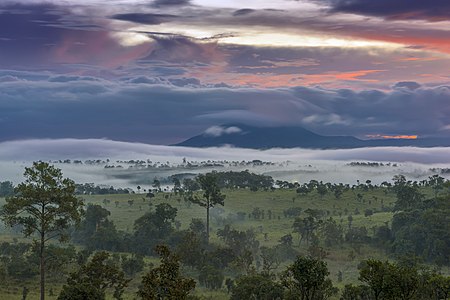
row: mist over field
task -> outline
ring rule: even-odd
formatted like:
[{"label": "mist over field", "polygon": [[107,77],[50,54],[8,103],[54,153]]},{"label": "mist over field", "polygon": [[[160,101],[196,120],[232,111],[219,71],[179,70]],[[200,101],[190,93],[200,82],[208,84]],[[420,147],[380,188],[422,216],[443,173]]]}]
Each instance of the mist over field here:
[{"label": "mist over field", "polygon": [[[433,169],[440,169],[450,168],[450,148],[385,147],[331,150],[291,149],[280,149],[258,150],[227,147],[215,148],[196,148],[142,144],[92,139],[83,140],[71,139],[61,139],[59,140],[29,140],[0,143],[0,180],[10,180],[16,183],[22,181],[23,167],[30,166],[32,161],[38,160],[51,161],[61,168],[66,176],[80,183],[90,182],[115,186],[135,188],[138,184],[145,188],[149,187],[155,178],[164,180],[171,175],[183,173],[197,174],[211,171],[244,170],[269,175],[278,180],[307,182],[313,179],[326,182],[355,184],[357,180],[363,181],[370,180],[376,184],[391,180],[394,175],[401,174],[412,180],[421,180],[436,173]],[[83,161],[88,160],[101,160],[105,162],[96,164],[77,164],[57,163],[66,159]],[[383,166],[372,167],[366,166],[350,166],[349,162],[381,162]],[[144,160],[145,164],[141,167],[121,161]],[[254,160],[259,160],[271,164],[248,164]],[[183,158],[194,166],[188,167],[183,164]],[[211,166],[207,161],[220,162],[215,166]],[[122,166],[122,168],[104,168],[107,166]],[[441,175],[449,179],[448,174]],[[230,163],[243,161],[247,163]]]}]

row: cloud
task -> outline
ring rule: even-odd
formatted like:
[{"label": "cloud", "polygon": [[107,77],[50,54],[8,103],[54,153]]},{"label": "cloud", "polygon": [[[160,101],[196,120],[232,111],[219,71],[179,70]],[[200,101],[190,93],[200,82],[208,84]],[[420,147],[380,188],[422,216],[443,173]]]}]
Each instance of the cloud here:
[{"label": "cloud", "polygon": [[[449,62],[448,58],[435,52],[450,52],[450,34],[443,26],[433,25],[421,26],[404,22],[395,24],[373,20],[361,21],[362,17],[339,18],[333,14],[326,14],[318,9],[304,8],[305,3],[286,2],[280,3],[280,10],[263,9],[261,5],[251,5],[238,8],[207,7],[205,2],[182,6],[188,1],[166,1],[157,7],[138,1],[129,2],[121,1],[105,11],[98,1],[87,1],[76,1],[77,5],[62,5],[57,1],[46,3],[3,4],[0,8],[0,26],[4,29],[0,37],[0,66],[9,69],[51,70],[56,73],[72,73],[110,78],[132,76],[196,78],[205,84],[213,85],[223,83],[236,86],[273,87],[320,84],[329,87],[382,87],[389,87],[398,80],[407,81],[442,83],[446,79]],[[349,47],[353,43],[370,43],[365,47]],[[229,44],[230,40],[244,43],[249,42],[250,46]],[[283,9],[289,3],[299,6],[294,9]],[[294,46],[286,46],[291,41],[304,41]],[[266,42],[275,44],[262,46]],[[278,42],[284,47],[276,46]]]},{"label": "cloud", "polygon": [[165,14],[143,13],[126,13],[122,14],[117,14],[112,16],[111,18],[113,19],[120,20],[149,25],[156,25],[164,23],[172,20],[177,17],[175,15]]},{"label": "cloud", "polygon": [[63,82],[82,81],[100,81],[100,79],[98,78],[93,77],[89,76],[77,76],[71,75],[73,76],[63,75],[59,75],[57,76],[53,76],[48,79],[49,82],[58,82],[65,83]]},{"label": "cloud", "polygon": [[5,82],[12,82],[18,81],[22,80],[17,77],[11,75],[7,75],[5,76],[0,76],[0,83]]},{"label": "cloud", "polygon": [[189,5],[191,1],[189,0],[156,0],[153,2],[153,6],[157,7],[166,6],[182,6]]},{"label": "cloud", "polygon": [[241,9],[237,10],[233,12],[233,16],[240,16],[249,14],[253,12],[255,12],[255,10],[253,9]]},{"label": "cloud", "polygon": [[156,42],[154,49],[145,57],[139,60],[145,63],[163,61],[173,63],[195,65],[195,63],[211,63],[216,60],[221,58],[221,54],[215,43],[199,43],[187,37],[179,36],[168,36],[150,35]]},{"label": "cloud", "polygon": [[406,88],[411,90],[415,90],[421,87],[422,86],[418,83],[416,82],[402,81],[404,82],[399,82],[394,85],[393,88]]},{"label": "cloud", "polygon": [[[0,66],[4,68],[12,68],[20,70],[64,70],[68,65],[79,64],[78,68],[87,69],[87,65],[101,66],[114,68],[144,56],[150,48],[149,44],[125,47],[111,34],[108,21],[101,18],[95,18],[85,15],[84,6],[75,11],[71,6],[64,6],[48,3],[35,3],[31,4],[6,2],[6,4],[0,4],[0,25],[2,29],[0,44]],[[81,68],[82,63],[85,67]]]},{"label": "cloud", "polygon": [[[369,161],[411,162],[427,164],[449,164],[448,148],[386,147],[335,150],[315,150],[295,148],[291,149],[276,149],[260,150],[224,147],[216,148],[198,148],[167,146],[122,142],[103,139],[50,139],[40,140],[29,140],[6,142],[0,143],[0,161],[22,161],[68,159],[145,159],[149,158],[153,161],[161,161],[180,162],[183,157],[193,160],[234,160],[238,161],[259,159],[264,161],[279,162],[291,161],[301,165],[305,163],[309,164],[320,163],[320,161],[341,161],[345,162],[358,160]],[[396,170],[397,174],[406,171],[402,168]]]},{"label": "cloud", "polygon": [[426,1],[418,0],[379,0],[375,1],[371,0],[325,0],[332,5],[334,12],[345,12],[383,17],[391,19],[424,19],[430,21],[447,21],[450,17],[450,5],[449,1],[443,0],[430,0]]},{"label": "cloud", "polygon": [[178,81],[137,76],[119,81],[79,76],[62,77],[55,82],[54,77],[34,77],[27,71],[22,78],[19,72],[13,72],[11,76],[27,80],[0,82],[0,127],[9,129],[0,131],[0,141],[35,138],[108,138],[116,140],[168,144],[179,142],[202,132],[208,127],[231,123],[272,126],[281,125],[299,125],[321,134],[365,136],[369,134],[394,135],[417,135],[423,137],[447,133],[441,130],[447,126],[450,114],[450,86],[427,87],[423,86],[416,89],[398,88],[388,91],[372,89],[365,90],[313,88],[301,86],[275,89],[215,87],[209,86],[187,77]]},{"label": "cloud", "polygon": [[204,131],[204,135],[208,136],[217,137],[221,136],[225,134],[227,135],[232,134],[241,133],[242,131],[239,127],[233,126],[228,127],[216,126],[211,126]]}]

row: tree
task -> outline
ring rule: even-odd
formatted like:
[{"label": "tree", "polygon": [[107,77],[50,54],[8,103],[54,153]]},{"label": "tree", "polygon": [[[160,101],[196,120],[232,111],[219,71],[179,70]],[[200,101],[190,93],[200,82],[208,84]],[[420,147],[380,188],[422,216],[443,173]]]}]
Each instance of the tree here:
[{"label": "tree", "polygon": [[3,181],[5,182],[0,182],[0,197],[4,197],[11,196],[14,194],[14,186],[12,182],[8,181]]},{"label": "tree", "polygon": [[396,195],[397,197],[394,208],[394,211],[406,211],[415,209],[419,207],[422,202],[424,195],[418,191],[417,186],[410,185],[404,184],[406,185],[399,185],[395,187]]},{"label": "tree", "polygon": [[172,180],[172,181],[174,185],[173,190],[175,194],[176,195],[181,192],[182,192],[181,182],[180,181],[177,177],[173,177]]},{"label": "tree", "polygon": [[318,213],[314,210],[309,209],[305,211],[307,213],[307,217],[303,218],[296,218],[292,226],[294,232],[298,233],[300,237],[299,240],[299,245],[304,238],[307,243],[310,242],[316,230],[320,227],[323,222],[318,219]]},{"label": "tree", "polygon": [[337,224],[335,220],[334,220],[330,217],[329,219],[325,220],[322,224],[320,228],[320,231],[324,238],[325,245],[328,247],[335,246],[341,244],[343,241],[343,231],[342,226]]},{"label": "tree", "polygon": [[392,248],[396,255],[409,255],[414,254],[420,256],[427,261],[436,263],[440,265],[450,265],[450,197],[429,200],[424,203],[424,208],[420,210],[404,211],[395,214],[392,221],[392,235],[393,239]]},{"label": "tree", "polygon": [[381,299],[381,295],[386,284],[388,270],[387,269],[386,264],[379,260],[369,259],[370,260],[363,261],[359,271],[359,280],[369,285],[369,286],[372,291],[375,300]]},{"label": "tree", "polygon": [[108,219],[110,212],[106,209],[100,206],[101,205],[88,204],[86,209],[85,216],[78,227],[74,232],[72,236],[73,240],[83,245],[92,250],[120,250],[120,236],[113,222]]},{"label": "tree", "polygon": [[223,206],[224,204],[225,195],[221,193],[220,189],[218,185],[216,174],[212,173],[198,175],[197,180],[200,185],[203,192],[203,198],[199,198],[199,197],[195,195],[190,197],[190,201],[202,207],[206,208],[207,215],[206,220],[206,234],[207,244],[209,241],[209,236],[210,228],[209,224],[210,208],[214,207],[215,205],[219,204]]},{"label": "tree", "polygon": [[320,260],[310,257],[299,256],[293,264],[289,266],[286,271],[281,275],[282,283],[288,290],[288,299],[317,300],[327,299],[337,291],[332,285],[331,280],[327,277],[329,274],[326,263]]},{"label": "tree", "polygon": [[125,256],[127,255],[122,255],[121,258],[121,266],[123,271],[129,276],[133,277],[137,272],[141,272],[143,269],[145,264],[143,258],[143,256],[139,255],[132,255],[131,257]]},{"label": "tree", "polygon": [[143,300],[180,300],[187,299],[188,295],[195,287],[195,281],[192,279],[183,277],[180,273],[180,265],[178,257],[170,252],[169,248],[163,245],[159,245],[154,249],[160,256],[161,262],[160,266],[152,269],[142,278],[142,285],[136,294]]},{"label": "tree", "polygon": [[250,275],[245,275],[240,277],[236,280],[236,284],[232,287],[232,291],[231,300],[249,299],[270,300],[283,299],[283,287],[278,283],[273,281],[271,277],[266,275],[260,274],[252,274]]},{"label": "tree", "polygon": [[432,188],[433,189],[435,198],[437,198],[440,189],[441,190],[444,188],[445,178],[442,177],[436,174],[434,175],[429,177],[428,180],[428,186],[429,184]]},{"label": "tree", "polygon": [[308,186],[307,184],[303,184],[303,185],[298,188],[297,188],[296,192],[301,195],[306,195],[311,192],[311,190]]},{"label": "tree", "polygon": [[323,198],[328,192],[327,186],[324,184],[320,183],[317,187],[316,189],[318,194],[319,194],[321,200],[323,200]]},{"label": "tree", "polygon": [[73,224],[80,221],[83,210],[83,201],[74,196],[75,190],[75,184],[71,179],[63,178],[61,170],[44,162],[34,162],[32,167],[26,168],[24,173],[25,181],[19,184],[15,190],[15,195],[6,199],[6,203],[3,207],[1,213],[1,217],[8,226],[23,225],[23,232],[25,236],[30,236],[38,233],[40,269],[40,299],[45,299],[45,278],[46,264],[45,248],[46,242],[57,237],[62,242],[67,240],[68,236],[64,230]]},{"label": "tree", "polygon": [[363,285],[359,285],[357,286],[352,284],[348,284],[344,287],[340,300],[369,300],[370,298],[370,292],[369,287]]},{"label": "tree", "polygon": [[95,254],[90,262],[84,265],[77,271],[71,274],[67,280],[67,285],[64,285],[62,290],[57,300],[82,300],[86,299],[95,300],[101,300],[105,299],[105,293],[107,288],[114,288],[113,298],[117,299],[121,299],[125,288],[130,280],[125,279],[124,273],[115,265],[108,262],[109,254],[105,252],[97,252]]},{"label": "tree", "polygon": [[199,283],[206,288],[216,290],[221,288],[223,283],[224,279],[223,271],[220,269],[214,266],[206,264],[199,271]]},{"label": "tree", "polygon": [[134,243],[135,241],[134,251],[140,254],[151,254],[152,249],[158,244],[167,242],[174,230],[173,226],[177,213],[177,209],[166,203],[162,203],[157,205],[154,212],[148,212],[134,222]]},{"label": "tree", "polygon": [[160,188],[161,184],[160,181],[156,178],[155,178],[152,185],[155,189],[157,191],[161,191],[161,186]]}]

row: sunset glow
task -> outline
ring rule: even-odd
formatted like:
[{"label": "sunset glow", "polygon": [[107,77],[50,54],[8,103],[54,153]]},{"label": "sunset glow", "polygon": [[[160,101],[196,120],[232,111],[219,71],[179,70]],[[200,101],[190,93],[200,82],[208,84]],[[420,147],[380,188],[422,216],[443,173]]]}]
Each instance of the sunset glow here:
[{"label": "sunset glow", "polygon": [[416,135],[381,135],[378,134],[374,135],[366,135],[366,137],[373,139],[403,139],[414,140],[418,138],[418,136]]},{"label": "sunset glow", "polygon": [[447,128],[450,117],[450,24],[448,13],[450,5],[440,2],[399,1],[339,0],[267,0],[231,1],[193,0],[75,0],[71,1],[11,0],[0,3],[0,114],[0,127],[11,128],[0,133],[0,141],[34,138],[99,138],[169,144],[188,138],[211,127],[231,123],[269,126],[299,126],[322,135],[365,137],[371,139],[426,139],[450,134]]}]

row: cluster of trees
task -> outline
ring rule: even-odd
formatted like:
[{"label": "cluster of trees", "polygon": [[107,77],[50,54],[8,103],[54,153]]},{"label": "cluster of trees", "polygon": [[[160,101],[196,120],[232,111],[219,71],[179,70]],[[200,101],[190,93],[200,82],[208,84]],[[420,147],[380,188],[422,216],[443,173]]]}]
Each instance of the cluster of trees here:
[{"label": "cluster of trees", "polygon": [[107,186],[109,187],[96,185],[93,183],[85,183],[83,184],[75,184],[76,190],[75,188],[75,193],[78,195],[96,195],[117,194],[128,194],[131,192],[130,189],[124,188],[117,188],[117,189],[112,186]]},{"label": "cluster of trees", "polygon": [[359,280],[363,283],[360,285],[347,284],[342,292],[341,300],[373,299],[378,300],[391,300],[400,299],[404,300],[425,299],[447,299],[450,295],[450,277],[429,269],[419,267],[413,260],[405,260],[393,263],[392,262],[370,259],[361,262],[359,266]]},{"label": "cluster of trees", "polygon": [[[124,291],[130,281],[126,276],[125,272],[110,258],[110,254],[106,252],[96,252],[89,261],[84,263],[74,272],[70,274],[57,299],[60,300],[102,300],[106,299],[106,292],[111,291],[114,299],[123,299]],[[178,257],[171,252],[167,246],[159,245],[154,249],[160,256],[161,262],[159,266],[150,268],[148,272],[143,275],[140,285],[136,293],[139,299],[145,300],[162,299],[199,299],[188,294],[194,290],[196,284],[193,279],[183,277],[180,271],[180,263]]]},{"label": "cluster of trees", "polygon": [[237,172],[234,171],[222,172],[214,172],[218,187],[223,189],[224,188],[232,189],[241,188],[248,188],[254,191],[259,190],[257,189],[268,190],[273,186],[274,182],[273,177],[269,176],[251,173],[248,170]]},{"label": "cluster of trees", "polygon": [[[273,188],[274,181],[271,176],[262,175],[251,173],[247,170],[244,171],[236,172],[235,171],[219,172],[214,171],[206,174],[209,176],[214,176],[218,188],[222,189],[226,188],[227,189],[249,189],[253,191],[262,190],[267,190]],[[202,189],[201,182],[202,174],[196,176],[190,173],[171,175],[169,178],[173,184],[173,191],[176,193],[191,193]]]},{"label": "cluster of trees", "polygon": [[[372,259],[361,261],[359,268],[359,280],[363,284],[357,285],[347,284],[341,292],[340,300],[398,300],[447,299],[450,295],[450,277],[433,270],[420,267],[412,261],[403,261],[394,263]],[[338,289],[333,286],[331,281],[328,277],[329,273],[327,266],[322,260],[311,257],[298,256],[294,263],[288,266],[285,271],[277,275],[264,272],[251,272],[238,278],[231,289],[231,299],[285,299],[320,300],[327,299],[338,293]]]},{"label": "cluster of trees", "polygon": [[359,166],[368,167],[375,167],[390,166],[397,167],[397,164],[393,163],[395,164],[387,163],[385,164],[381,162],[351,162],[347,164],[350,166],[354,166],[361,167]]},{"label": "cluster of trees", "polygon": [[[15,242],[11,243],[7,242],[2,242],[0,245],[0,277],[2,280],[11,279],[21,281],[27,280],[33,278],[39,274],[39,248],[37,244],[23,243]],[[46,248],[46,267],[47,273],[50,277],[55,278],[65,275],[66,270],[65,266],[69,263],[76,261],[77,257],[77,252],[73,246],[62,248],[55,245],[48,245]]]},{"label": "cluster of trees", "polygon": [[180,239],[180,234],[176,229],[176,224],[175,220],[177,213],[177,209],[166,203],[156,205],[154,210],[149,211],[139,218],[135,220],[133,233],[129,233],[117,230],[115,225],[109,218],[111,212],[99,205],[90,204],[86,207],[86,211],[84,217],[77,227],[72,229],[72,240],[91,251],[96,250],[103,250],[119,252],[129,252],[141,255],[153,255],[155,246],[162,243],[171,245],[175,245]]},{"label": "cluster of trees", "polygon": [[435,198],[425,200],[424,196],[420,191],[417,184],[408,181],[401,175],[394,178],[395,182],[393,188],[397,195],[397,200],[395,205],[396,213],[393,218],[391,229],[386,229],[384,233],[391,247],[392,252],[399,256],[408,255],[416,255],[427,261],[436,263],[450,265],[450,203],[448,197],[438,197],[438,192],[444,188],[444,179],[438,175],[430,176],[428,181],[425,184],[433,189]]}]

